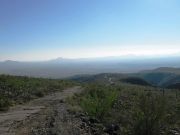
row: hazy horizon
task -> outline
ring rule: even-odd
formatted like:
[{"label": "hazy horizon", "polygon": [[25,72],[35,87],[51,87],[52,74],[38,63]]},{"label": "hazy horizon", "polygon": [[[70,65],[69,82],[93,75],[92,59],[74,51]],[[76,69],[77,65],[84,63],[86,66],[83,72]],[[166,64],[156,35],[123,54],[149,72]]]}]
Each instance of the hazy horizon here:
[{"label": "hazy horizon", "polygon": [[129,54],[125,55],[113,56],[107,56],[91,57],[74,57],[76,58],[68,57],[56,57],[47,59],[43,59],[29,60],[13,59],[4,59],[0,60],[0,62],[12,61],[23,62],[41,62],[45,61],[60,60],[89,60],[87,59],[94,60],[109,60],[113,59],[120,60],[131,60],[135,59],[135,60],[156,59],[171,58],[180,57],[180,54],[178,53],[174,54],[162,55],[141,55]]}]

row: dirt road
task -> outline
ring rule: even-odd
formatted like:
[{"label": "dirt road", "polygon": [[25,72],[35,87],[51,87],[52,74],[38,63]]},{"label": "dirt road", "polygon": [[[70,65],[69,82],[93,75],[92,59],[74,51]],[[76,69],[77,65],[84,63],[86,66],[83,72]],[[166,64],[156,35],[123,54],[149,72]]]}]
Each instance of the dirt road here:
[{"label": "dirt road", "polygon": [[12,108],[7,112],[3,113],[0,113],[0,135],[59,135],[57,134],[66,135],[71,135],[87,134],[83,131],[81,131],[81,121],[68,113],[67,104],[63,101],[66,97],[71,96],[75,93],[77,93],[81,91],[81,87],[74,87],[61,91],[63,92],[58,92],[44,97],[42,98],[36,99],[24,105],[19,105]]}]

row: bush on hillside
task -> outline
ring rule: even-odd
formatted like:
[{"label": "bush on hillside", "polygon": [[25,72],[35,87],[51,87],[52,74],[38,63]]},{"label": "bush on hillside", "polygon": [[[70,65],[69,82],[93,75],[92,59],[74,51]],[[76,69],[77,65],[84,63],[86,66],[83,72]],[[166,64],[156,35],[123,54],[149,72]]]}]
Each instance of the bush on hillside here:
[{"label": "bush on hillside", "polygon": [[153,95],[150,93],[147,94],[142,94],[144,95],[140,96],[138,103],[138,107],[136,111],[135,110],[134,114],[135,112],[134,117],[135,120],[133,128],[134,128],[134,135],[160,135],[161,131],[161,130],[165,124],[166,114],[167,113],[166,106],[166,102],[165,98],[160,96],[154,95]]},{"label": "bush on hillside", "polygon": [[89,116],[94,117],[95,117],[101,120],[107,113],[112,107],[114,103],[117,98],[117,91],[116,91],[112,89],[106,89],[108,88],[101,89],[101,85],[100,87],[93,87],[92,89],[88,89],[85,96],[81,98],[80,105],[84,111],[88,113]]}]

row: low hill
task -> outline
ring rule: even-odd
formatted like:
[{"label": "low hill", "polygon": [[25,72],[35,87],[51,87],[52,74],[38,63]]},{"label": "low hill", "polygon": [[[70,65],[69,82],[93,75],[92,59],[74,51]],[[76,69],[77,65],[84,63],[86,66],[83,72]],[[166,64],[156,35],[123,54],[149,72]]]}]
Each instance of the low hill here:
[{"label": "low hill", "polygon": [[136,77],[129,77],[127,78],[121,79],[120,81],[127,83],[139,85],[147,86],[151,86],[151,84],[144,80],[144,79]]},{"label": "low hill", "polygon": [[143,71],[135,75],[139,76],[148,82],[154,85],[162,87],[166,87],[175,83],[179,83],[180,81],[180,68],[163,67],[162,67],[160,68],[158,68],[153,70],[149,70]]},{"label": "low hill", "polygon": [[159,67],[161,68],[157,68],[152,70],[145,70],[140,72],[143,73],[160,73],[158,72],[165,73],[169,73],[176,74],[180,74],[180,68],[170,67]]},{"label": "low hill", "polygon": [[76,81],[82,83],[93,83],[95,82],[103,84],[116,84],[120,83],[120,82],[133,84],[147,86],[152,86],[152,85],[143,79],[139,77],[137,77],[132,74],[133,75],[129,74],[114,74],[108,73],[102,73],[104,74],[90,75],[83,76],[85,75],[79,76],[81,75],[73,77],[72,76],[71,80]]},{"label": "low hill", "polygon": [[112,73],[106,73],[94,75],[81,75],[73,77],[70,79],[80,82],[97,82],[106,84],[110,84],[122,82],[134,84],[140,85],[162,87],[166,88],[172,85],[180,83],[180,79],[179,68],[166,68],[168,67],[162,68],[163,67],[156,69],[152,70],[144,71],[137,73],[128,74]]},{"label": "low hill", "polygon": [[168,89],[179,89],[180,91],[180,81],[179,83],[175,83],[167,86]]},{"label": "low hill", "polygon": [[119,80],[128,76],[127,74],[111,73],[101,73],[103,74],[91,75],[83,75],[75,76],[70,78],[71,80],[83,83],[90,83],[95,82],[109,84],[114,82],[118,82]]}]

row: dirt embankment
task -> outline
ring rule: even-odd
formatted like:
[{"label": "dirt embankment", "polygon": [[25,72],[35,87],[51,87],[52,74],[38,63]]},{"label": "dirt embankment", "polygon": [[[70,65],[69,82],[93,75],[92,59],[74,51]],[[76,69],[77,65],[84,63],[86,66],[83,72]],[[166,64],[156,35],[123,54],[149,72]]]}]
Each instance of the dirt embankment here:
[{"label": "dirt embankment", "polygon": [[12,108],[7,112],[3,113],[0,113],[0,135],[74,135],[85,134],[89,134],[91,133],[87,130],[82,129],[82,124],[81,120],[68,112],[68,108],[64,100],[66,97],[71,96],[76,93],[82,92],[80,87],[74,87],[65,90],[62,92],[58,92],[32,101],[27,104],[23,105],[16,106]]}]

